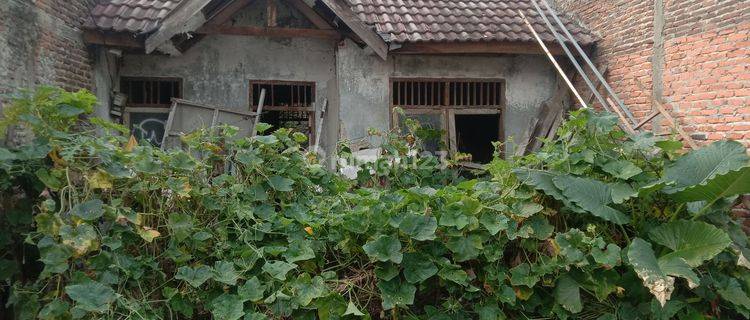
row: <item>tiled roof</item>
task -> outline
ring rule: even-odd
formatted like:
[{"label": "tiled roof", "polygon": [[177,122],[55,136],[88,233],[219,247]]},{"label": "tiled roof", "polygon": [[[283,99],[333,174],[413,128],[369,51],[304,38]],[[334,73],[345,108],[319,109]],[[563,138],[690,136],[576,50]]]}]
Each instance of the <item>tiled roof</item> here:
[{"label": "tiled roof", "polygon": [[[542,20],[533,8],[530,0],[345,0],[350,3],[352,10],[367,24],[374,28],[388,42],[402,43],[415,42],[516,41],[533,41],[533,37],[516,11],[522,10],[532,23],[537,31],[547,30]],[[189,0],[103,0],[93,9],[88,26],[105,31],[147,33],[155,30],[159,24],[180,2]],[[569,19],[563,16],[563,21],[581,44],[590,44],[595,40],[591,33],[575,24]],[[539,34],[547,42],[554,41],[553,35],[545,31]]]},{"label": "tiled roof", "polygon": [[[552,33],[539,31],[547,30],[542,19],[536,12],[530,0],[349,0],[352,9],[363,21],[372,26],[390,42],[400,43],[417,42],[508,41],[534,41],[533,36],[516,11],[522,10],[545,42],[555,42]],[[582,45],[589,44],[595,41],[591,33],[575,24],[569,19],[561,15],[561,20]]]},{"label": "tiled roof", "polygon": [[91,13],[91,17],[87,24],[88,27],[98,29],[104,31],[128,32],[135,33],[147,33],[155,30],[158,26],[159,22],[167,16],[180,2],[185,0],[102,0],[94,8]]}]

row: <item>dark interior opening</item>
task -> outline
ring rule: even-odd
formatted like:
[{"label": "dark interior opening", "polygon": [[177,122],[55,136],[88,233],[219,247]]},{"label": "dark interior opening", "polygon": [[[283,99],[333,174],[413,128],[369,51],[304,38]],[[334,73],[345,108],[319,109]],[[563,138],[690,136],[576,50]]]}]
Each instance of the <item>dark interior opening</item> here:
[{"label": "dark interior opening", "polygon": [[492,142],[500,140],[499,134],[500,124],[500,114],[481,114],[479,115],[455,115],[456,141],[459,152],[472,154],[472,162],[479,163],[487,163],[492,160],[494,149]]}]

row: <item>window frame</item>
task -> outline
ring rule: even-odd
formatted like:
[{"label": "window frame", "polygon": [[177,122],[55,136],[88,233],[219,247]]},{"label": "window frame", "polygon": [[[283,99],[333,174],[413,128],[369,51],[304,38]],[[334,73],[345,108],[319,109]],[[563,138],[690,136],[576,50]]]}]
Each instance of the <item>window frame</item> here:
[{"label": "window frame", "polygon": [[[498,135],[499,141],[504,141],[504,112],[506,109],[506,80],[501,78],[452,78],[430,77],[391,77],[389,80],[388,92],[390,120],[390,129],[398,129],[400,124],[399,113],[393,111],[397,107],[401,108],[406,115],[413,114],[438,113],[442,113],[444,126],[442,129],[447,133],[444,142],[451,154],[455,154],[458,150],[456,134],[455,116],[463,114],[478,114],[499,115]],[[442,82],[446,87],[442,97],[443,104],[439,105],[405,105],[403,106],[394,104],[394,83],[400,81],[423,82]],[[451,82],[492,82],[500,84],[500,105],[474,105],[452,104],[450,94],[447,88]]]},{"label": "window frame", "polygon": [[[169,105],[163,104],[133,104],[129,96],[126,93],[127,98],[123,110],[122,121],[124,126],[125,125],[132,134],[131,113],[154,113],[167,114],[171,111],[171,97]],[[183,98],[184,92],[184,82],[182,78],[176,77],[164,77],[142,76],[120,76],[119,82],[120,90],[122,90],[123,82],[126,81],[169,81],[178,83],[179,89],[180,97],[172,97],[175,98]]]},{"label": "window frame", "polygon": [[[255,84],[264,85],[293,85],[308,86],[310,87],[311,95],[309,102],[309,106],[305,107],[281,106],[268,106],[264,101],[263,111],[275,111],[282,112],[286,111],[295,112],[306,112],[308,115],[308,124],[309,128],[308,141],[311,146],[314,143],[317,132],[316,123],[316,114],[317,94],[316,90],[317,84],[315,81],[289,80],[272,80],[250,79],[248,82],[248,109],[252,112],[257,112],[256,97],[253,96],[253,87]],[[262,113],[257,116],[262,122]],[[266,100],[269,96],[269,93],[266,94]]]}]

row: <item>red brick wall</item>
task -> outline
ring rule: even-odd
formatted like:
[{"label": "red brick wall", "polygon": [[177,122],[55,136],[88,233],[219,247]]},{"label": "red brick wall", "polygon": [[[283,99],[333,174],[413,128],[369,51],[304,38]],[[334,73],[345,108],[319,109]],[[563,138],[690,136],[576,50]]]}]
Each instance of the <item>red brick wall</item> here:
[{"label": "red brick wall", "polygon": [[[710,140],[737,139],[750,146],[750,0],[663,0],[664,42],[664,61],[660,65],[663,69],[663,98],[671,103],[672,113],[687,131],[697,137],[704,136]],[[594,54],[595,63],[608,66],[609,72],[608,79],[615,90],[639,119],[651,113],[652,65],[654,57],[654,0],[558,0],[559,9],[570,14],[601,37]],[[636,77],[645,85],[647,92],[640,91],[635,81]]]},{"label": "red brick wall", "polygon": [[0,102],[7,101],[10,96],[20,88],[28,88],[43,84],[57,85],[70,90],[85,88],[92,89],[92,62],[88,51],[82,40],[81,26],[95,0],[3,0],[0,6]]}]

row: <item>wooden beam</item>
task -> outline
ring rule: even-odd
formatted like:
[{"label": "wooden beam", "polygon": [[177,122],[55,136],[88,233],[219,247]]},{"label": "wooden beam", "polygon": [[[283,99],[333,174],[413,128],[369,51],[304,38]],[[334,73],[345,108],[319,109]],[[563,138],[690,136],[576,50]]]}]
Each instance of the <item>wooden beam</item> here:
[{"label": "wooden beam", "polygon": [[206,18],[201,11],[209,4],[210,0],[191,0],[189,1],[182,1],[162,22],[158,30],[147,38],[145,42],[145,50],[147,54],[152,52],[157,48],[161,46],[175,35],[180,33],[193,31],[198,28],[206,22]]},{"label": "wooden beam", "polygon": [[92,30],[85,30],[83,33],[84,42],[88,44],[95,44],[115,47],[136,48],[143,48],[144,46],[143,42],[132,35],[128,33],[104,33]]},{"label": "wooden beam", "polygon": [[308,5],[302,0],[286,0],[286,2],[299,11],[312,23],[319,29],[329,30],[333,28],[327,21],[312,8]]},{"label": "wooden beam", "polygon": [[267,2],[267,26],[270,27],[276,27],[277,25],[277,11],[278,13],[277,6],[275,0],[266,0]]},{"label": "wooden beam", "polygon": [[334,39],[340,39],[341,37],[338,31],[334,30],[307,29],[295,28],[269,28],[249,26],[228,26],[206,25],[197,30],[196,33],[205,34],[216,34],[229,35],[252,36],[280,37],[289,38],[304,37],[311,38]]},{"label": "wooden beam", "polygon": [[339,19],[340,19],[380,57],[384,60],[387,58],[388,50],[388,46],[384,40],[372,29],[359,19],[344,0],[321,0],[326,6],[334,12]]},{"label": "wooden beam", "polygon": [[[496,42],[432,42],[412,43],[404,44],[401,48],[390,51],[394,54],[544,54],[544,52],[537,44],[531,43],[507,42]],[[559,46],[548,45],[550,52],[555,55],[559,55],[563,52]]]},{"label": "wooden beam", "polygon": [[251,4],[255,0],[234,0],[231,1],[221,8],[214,14],[209,18],[207,24],[220,25],[226,23],[236,13],[240,10]]}]

